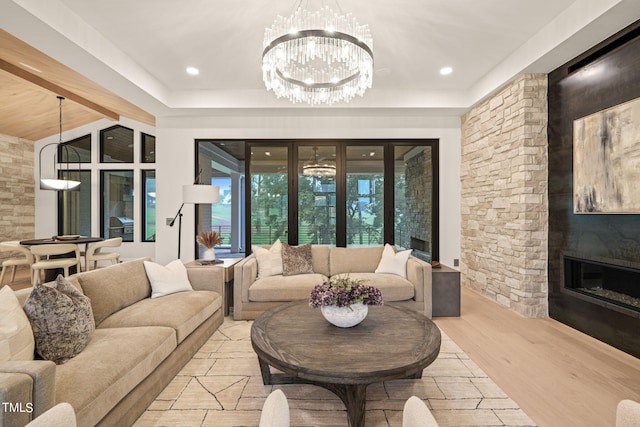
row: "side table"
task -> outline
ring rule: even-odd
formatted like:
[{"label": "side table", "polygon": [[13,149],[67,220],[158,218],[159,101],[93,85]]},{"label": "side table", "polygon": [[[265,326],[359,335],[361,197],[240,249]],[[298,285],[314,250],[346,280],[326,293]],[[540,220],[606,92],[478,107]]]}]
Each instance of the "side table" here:
[{"label": "side table", "polygon": [[432,316],[437,317],[455,317],[460,316],[460,300],[461,296],[460,289],[460,272],[449,267],[441,264],[441,268],[436,268],[432,269],[432,300],[433,308]]},{"label": "side table", "polygon": [[202,269],[216,269],[216,271],[222,270],[223,280],[223,291],[222,293],[224,308],[223,312],[225,316],[229,315],[230,308],[233,304],[233,290],[234,268],[235,264],[242,260],[244,258],[222,258],[223,263],[212,264],[200,263],[196,260],[185,264],[187,269],[193,268]]}]

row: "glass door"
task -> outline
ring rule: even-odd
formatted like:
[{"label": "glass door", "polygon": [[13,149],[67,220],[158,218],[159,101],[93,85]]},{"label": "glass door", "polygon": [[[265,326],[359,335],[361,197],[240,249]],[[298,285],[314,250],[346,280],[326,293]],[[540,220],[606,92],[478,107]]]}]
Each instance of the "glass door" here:
[{"label": "glass door", "polygon": [[262,144],[255,144],[250,147],[251,153],[249,162],[250,192],[249,198],[251,223],[249,232],[251,245],[269,245],[279,238],[283,243],[288,243],[288,224],[289,210],[288,193],[289,189],[288,170],[288,146],[270,146]]},{"label": "glass door", "polygon": [[434,164],[434,145],[395,145],[394,150],[394,237],[396,245],[401,248],[413,248],[415,255],[427,260],[438,259],[433,257],[433,249],[437,248],[438,240],[437,233],[434,233],[434,223],[437,223],[437,215],[435,191],[437,190],[437,175],[433,175],[438,164]]},{"label": "glass door", "polygon": [[298,244],[306,243],[336,245],[336,146],[299,146],[298,154]]},{"label": "glass door", "polygon": [[371,145],[351,145],[346,147],[346,230],[347,246],[368,246],[384,244],[384,147]]}]

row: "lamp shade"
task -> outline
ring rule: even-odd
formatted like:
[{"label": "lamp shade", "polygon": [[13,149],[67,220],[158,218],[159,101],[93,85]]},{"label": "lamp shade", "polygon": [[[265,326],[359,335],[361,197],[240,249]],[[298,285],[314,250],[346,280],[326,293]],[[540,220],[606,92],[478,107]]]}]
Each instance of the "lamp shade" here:
[{"label": "lamp shade", "polygon": [[218,186],[194,184],[192,185],[183,185],[182,199],[183,203],[192,204],[212,204],[219,203],[220,199]]},{"label": "lamp shade", "polygon": [[81,183],[80,181],[61,179],[50,179],[40,178],[40,188],[44,190],[52,190],[56,191],[65,190],[70,190],[77,189]]}]

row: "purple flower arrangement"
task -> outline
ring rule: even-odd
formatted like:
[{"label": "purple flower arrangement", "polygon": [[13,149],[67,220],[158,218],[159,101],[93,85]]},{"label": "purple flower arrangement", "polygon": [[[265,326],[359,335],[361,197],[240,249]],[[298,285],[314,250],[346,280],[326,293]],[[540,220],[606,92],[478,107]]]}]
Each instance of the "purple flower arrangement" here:
[{"label": "purple flower arrangement", "polygon": [[372,305],[379,306],[383,305],[383,299],[380,290],[376,287],[364,285],[365,280],[352,279],[348,276],[334,276],[329,280],[315,286],[311,292],[309,302],[309,307],[316,308],[326,306],[348,307],[353,304],[360,303],[367,305]]}]

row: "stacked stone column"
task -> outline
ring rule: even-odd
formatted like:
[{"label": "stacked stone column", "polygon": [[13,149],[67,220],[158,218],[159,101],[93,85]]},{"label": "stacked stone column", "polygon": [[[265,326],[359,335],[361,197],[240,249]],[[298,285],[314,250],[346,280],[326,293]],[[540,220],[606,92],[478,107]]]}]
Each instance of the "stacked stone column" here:
[{"label": "stacked stone column", "polygon": [[473,288],[498,303],[526,317],[544,317],[548,315],[548,197],[547,182],[548,166],[547,143],[547,75],[521,75],[475,106],[462,117],[461,172],[461,278],[463,285]]}]

